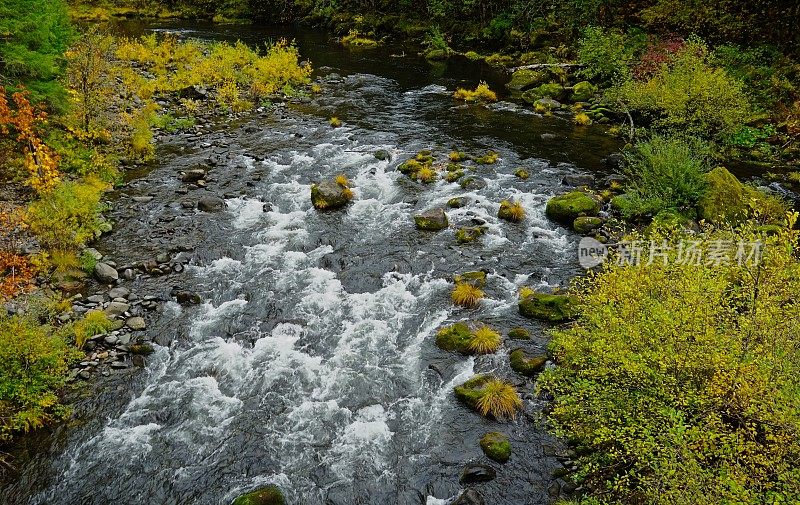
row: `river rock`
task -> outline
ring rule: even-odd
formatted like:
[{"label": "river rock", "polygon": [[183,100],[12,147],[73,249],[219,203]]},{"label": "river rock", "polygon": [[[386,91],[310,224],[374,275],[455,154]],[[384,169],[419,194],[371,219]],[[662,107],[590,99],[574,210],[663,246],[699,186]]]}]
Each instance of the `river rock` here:
[{"label": "river rock", "polygon": [[490,432],[483,436],[480,441],[480,446],[486,456],[495,461],[502,463],[507,462],[510,457],[511,451],[511,445],[509,439],[505,434],[498,432]]},{"label": "river rock", "polygon": [[516,372],[522,375],[530,377],[535,375],[543,370],[547,361],[547,355],[541,355],[528,358],[523,349],[515,349],[509,354],[511,368]]},{"label": "river rock", "polygon": [[130,295],[130,291],[126,288],[122,287],[115,287],[108,292],[109,297],[113,299],[120,298],[126,299]]},{"label": "river rock", "polygon": [[569,295],[549,294],[532,292],[528,294],[520,299],[518,305],[520,314],[527,317],[554,322],[562,322],[571,319],[575,316],[575,306],[576,302],[575,298]]},{"label": "river rock", "polygon": [[185,171],[181,178],[182,182],[191,183],[195,183],[205,178],[206,174],[205,170],[201,169],[192,169]]},{"label": "river rock", "polygon": [[129,310],[130,306],[129,304],[121,302],[110,302],[104,310],[105,314],[110,317],[117,317],[122,315]]},{"label": "river rock", "polygon": [[417,229],[429,231],[438,231],[447,228],[449,224],[448,218],[443,208],[435,208],[414,216],[414,219]]},{"label": "river rock", "polygon": [[512,76],[511,81],[506,85],[509,90],[516,92],[521,92],[545,83],[550,79],[549,72],[530,69],[520,69],[513,73]]},{"label": "river rock", "polygon": [[146,323],[144,319],[139,316],[129,318],[126,322],[126,324],[131,330],[138,331],[146,329]]},{"label": "river rock", "polygon": [[467,489],[460,494],[450,505],[485,505],[482,495],[475,489]]},{"label": "river rock", "polygon": [[580,191],[574,191],[551,198],[546,205],[546,213],[547,217],[561,224],[571,226],[576,218],[583,215],[596,216],[600,209],[600,204],[590,196]]},{"label": "river rock", "polygon": [[460,478],[461,485],[487,482],[492,480],[496,477],[496,473],[494,469],[487,465],[479,464],[469,464],[464,469]]},{"label": "river rock", "polygon": [[87,255],[93,258],[94,260],[99,261],[103,258],[103,255],[98,251],[94,248],[86,248],[83,250],[83,254]]},{"label": "river rock", "polygon": [[225,201],[221,198],[216,196],[207,196],[201,198],[198,202],[197,206],[199,210],[210,213],[217,212],[224,210],[226,207]]},{"label": "river rock", "polygon": [[285,505],[286,503],[284,496],[278,487],[273,485],[269,485],[248,493],[242,495],[238,497],[233,501],[232,505]]},{"label": "river rock", "polygon": [[390,153],[386,150],[376,150],[374,154],[375,158],[381,161],[385,161],[390,159],[391,157]]},{"label": "river rock", "polygon": [[119,278],[119,275],[116,269],[115,269],[106,263],[98,262],[95,266],[94,274],[98,281],[104,284],[112,284],[116,283]]},{"label": "river rock", "polygon": [[339,184],[335,181],[326,181],[311,186],[311,201],[315,208],[319,210],[331,210],[343,207],[352,199],[352,193],[346,185]]},{"label": "river rock", "polygon": [[562,179],[562,184],[564,185],[578,187],[585,186],[592,187],[595,183],[595,177],[589,174],[567,174]]},{"label": "river rock", "polygon": [[177,291],[174,295],[178,303],[182,305],[197,305],[201,303],[201,297],[196,293],[188,291]]}]

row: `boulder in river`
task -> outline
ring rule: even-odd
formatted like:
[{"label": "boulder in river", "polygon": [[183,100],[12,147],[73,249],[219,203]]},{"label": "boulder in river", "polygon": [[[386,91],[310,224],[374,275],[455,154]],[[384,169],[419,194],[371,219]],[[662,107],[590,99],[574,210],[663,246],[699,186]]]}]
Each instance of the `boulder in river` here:
[{"label": "boulder in river", "polygon": [[571,226],[577,217],[582,216],[596,216],[600,209],[600,204],[592,197],[581,191],[574,191],[551,198],[547,203],[546,208],[546,213],[547,217],[561,224]]},{"label": "boulder in river", "polygon": [[414,220],[417,228],[421,230],[432,231],[438,231],[447,228],[449,224],[448,218],[443,208],[435,208],[414,216]]},{"label": "boulder in river", "polygon": [[510,457],[511,451],[511,445],[509,439],[505,434],[498,432],[491,432],[484,435],[480,441],[480,446],[486,456],[495,461],[502,463],[507,462]]},{"label": "boulder in river", "polygon": [[520,314],[527,317],[544,320],[552,322],[562,322],[571,319],[575,316],[575,297],[568,295],[539,293],[531,291],[521,295],[518,306]]},{"label": "boulder in river", "polygon": [[191,183],[195,183],[201,180],[205,179],[206,173],[204,169],[192,169],[185,171],[181,178],[182,182]]},{"label": "boulder in river", "polygon": [[549,72],[531,69],[519,69],[512,74],[511,81],[506,85],[509,90],[513,92],[521,92],[548,82],[550,78]]},{"label": "boulder in river", "polygon": [[547,361],[547,356],[543,355],[527,357],[523,349],[515,349],[509,354],[511,368],[516,372],[522,375],[529,377],[533,376],[542,371]]},{"label": "boulder in river", "polygon": [[215,196],[207,196],[201,198],[198,202],[197,206],[199,210],[210,213],[217,212],[224,210],[226,206],[225,202],[222,198]]},{"label": "boulder in river", "polygon": [[286,501],[278,486],[270,485],[242,495],[238,497],[233,501],[232,505],[285,505]]},{"label": "boulder in river", "polygon": [[526,329],[521,327],[517,327],[512,329],[508,332],[508,337],[512,339],[522,339],[527,340],[531,338],[530,332]]},{"label": "boulder in river", "polygon": [[491,466],[480,464],[468,464],[462,472],[460,479],[460,484],[471,484],[487,482],[492,480],[497,476],[495,471]]},{"label": "boulder in river", "polygon": [[116,283],[119,278],[119,275],[116,269],[107,264],[102,262],[98,262],[95,266],[94,273],[99,282],[106,284],[112,284]]},{"label": "boulder in river", "polygon": [[463,491],[450,505],[485,505],[485,500],[484,502],[482,495],[476,490],[471,488]]},{"label": "boulder in river", "polygon": [[343,207],[352,200],[353,194],[349,186],[343,182],[329,180],[311,186],[311,197],[312,203],[317,210],[331,210]]}]

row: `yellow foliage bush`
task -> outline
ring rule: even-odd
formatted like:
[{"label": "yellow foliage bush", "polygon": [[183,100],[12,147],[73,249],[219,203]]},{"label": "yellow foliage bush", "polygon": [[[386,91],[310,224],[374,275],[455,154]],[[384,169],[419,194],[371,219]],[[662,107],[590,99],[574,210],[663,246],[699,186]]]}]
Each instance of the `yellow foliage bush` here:
[{"label": "yellow foliage bush", "polygon": [[460,88],[453,95],[455,99],[465,101],[470,103],[479,102],[493,102],[497,101],[497,96],[495,92],[491,90],[486,82],[481,81],[475,90],[471,90]]}]

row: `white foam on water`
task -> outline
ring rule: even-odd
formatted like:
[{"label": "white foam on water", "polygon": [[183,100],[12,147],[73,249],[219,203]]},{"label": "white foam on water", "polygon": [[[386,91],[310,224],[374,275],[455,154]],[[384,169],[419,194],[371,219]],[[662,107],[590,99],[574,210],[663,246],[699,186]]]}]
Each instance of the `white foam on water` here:
[{"label": "white foam on water", "polygon": [[237,229],[246,229],[257,225],[262,218],[264,213],[264,203],[257,199],[251,199],[239,197],[227,200],[228,209],[234,216],[233,226]]},{"label": "white foam on water", "polygon": [[190,336],[196,340],[201,340],[208,337],[207,330],[223,319],[231,317],[241,312],[242,308],[249,303],[243,299],[234,299],[222,303],[218,306],[214,306],[211,302],[206,302],[202,305],[201,309],[202,314],[192,322],[190,329]]}]

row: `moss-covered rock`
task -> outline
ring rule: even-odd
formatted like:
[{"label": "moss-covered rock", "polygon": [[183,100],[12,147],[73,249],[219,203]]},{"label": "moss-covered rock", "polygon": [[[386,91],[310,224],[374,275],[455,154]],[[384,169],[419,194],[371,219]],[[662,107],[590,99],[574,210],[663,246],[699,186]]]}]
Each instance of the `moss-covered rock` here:
[{"label": "moss-covered rock", "polygon": [[467,283],[475,287],[479,288],[483,288],[486,284],[487,276],[486,272],[482,271],[473,271],[469,272],[466,272],[459,274],[454,275],[454,283]]},{"label": "moss-covered rock", "polygon": [[582,81],[577,83],[573,86],[572,93],[571,97],[573,101],[578,102],[585,102],[592,98],[595,93],[595,89],[593,85],[587,81]]},{"label": "moss-covered rock", "polygon": [[448,171],[445,177],[445,181],[452,183],[457,181],[465,175],[465,173],[462,169],[457,171]]},{"label": "moss-covered rock", "polygon": [[523,100],[532,104],[538,100],[544,98],[559,100],[563,98],[565,94],[565,89],[561,84],[553,83],[547,83],[525,91],[522,95]]},{"label": "moss-covered rock", "polygon": [[523,349],[515,349],[510,354],[510,366],[515,372],[528,377],[536,375],[543,370],[547,360],[547,356],[541,355],[528,358]]},{"label": "moss-covered rock", "polygon": [[439,348],[446,351],[457,352],[464,354],[469,354],[469,343],[472,337],[472,333],[470,327],[465,323],[457,323],[443,328],[438,331],[436,337],[436,343]]},{"label": "moss-covered rock", "polygon": [[460,208],[465,206],[469,203],[467,197],[455,197],[448,200],[447,206],[451,208]]},{"label": "moss-covered rock", "polygon": [[434,61],[442,61],[447,59],[451,54],[450,50],[444,49],[431,48],[424,53],[424,57],[429,60]]},{"label": "moss-covered rock", "polygon": [[519,310],[520,314],[526,317],[534,318],[554,322],[560,322],[572,319],[575,315],[575,307],[576,301],[574,297],[569,295],[550,294],[531,292],[520,297],[519,304]]},{"label": "moss-covered rock", "polygon": [[526,329],[521,327],[517,327],[512,329],[508,332],[508,337],[512,339],[522,340],[526,340],[531,338],[531,333]]},{"label": "moss-covered rock", "polygon": [[436,208],[427,211],[419,215],[414,216],[414,219],[417,229],[428,231],[438,231],[446,228],[450,225],[444,209],[440,208]]},{"label": "moss-covered rock", "polygon": [[574,191],[551,198],[547,203],[546,208],[546,215],[552,220],[565,225],[570,226],[574,223],[575,219],[581,216],[596,216],[600,209],[600,205],[595,199],[583,192],[579,191]]},{"label": "moss-covered rock", "polygon": [[741,183],[736,177],[723,167],[717,167],[705,175],[708,186],[706,191],[698,203],[698,213],[700,218],[713,223],[720,223],[724,222],[737,223],[745,219],[751,211],[751,202],[756,202],[752,205],[761,213],[761,217],[768,221],[775,222],[782,222],[787,205],[775,197],[762,192],[755,188]]},{"label": "moss-covered rock", "polygon": [[596,230],[601,226],[603,222],[601,218],[592,216],[580,216],[574,220],[573,225],[573,229],[577,232],[584,235],[588,234]]},{"label": "moss-covered rock", "polygon": [[492,376],[487,374],[480,374],[471,378],[464,383],[454,388],[454,392],[457,398],[468,406],[474,409],[477,409],[477,403],[481,396],[484,385],[492,379]]},{"label": "moss-covered rock", "polygon": [[549,73],[541,71],[529,69],[520,69],[513,73],[511,80],[507,85],[508,89],[513,92],[522,92],[545,83],[550,79]]},{"label": "moss-covered rock", "polygon": [[522,180],[527,180],[529,177],[529,172],[523,168],[519,168],[515,171],[514,175],[518,178]]},{"label": "moss-covered rock", "polygon": [[459,228],[456,232],[455,236],[458,243],[461,244],[470,243],[476,240],[485,233],[488,227],[482,226],[476,226],[472,227],[465,227]]},{"label": "moss-covered rock", "polygon": [[235,499],[232,503],[232,505],[286,505],[286,501],[280,489],[276,486],[270,485],[240,496]]},{"label": "moss-covered rock", "polygon": [[493,460],[501,463],[505,463],[509,460],[511,453],[511,445],[509,439],[505,434],[497,432],[491,432],[484,435],[480,441],[480,446],[486,456]]},{"label": "moss-covered rock", "polygon": [[340,184],[335,181],[325,181],[319,184],[315,184],[311,186],[311,197],[312,203],[317,210],[329,210],[344,207],[353,197],[351,190],[346,185]]}]

